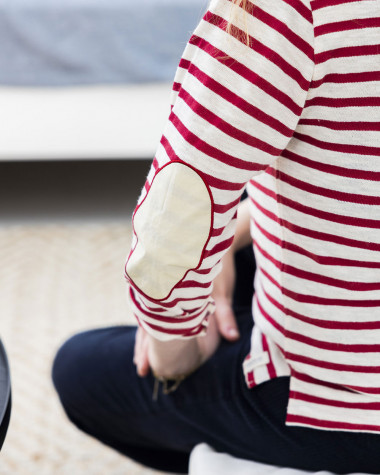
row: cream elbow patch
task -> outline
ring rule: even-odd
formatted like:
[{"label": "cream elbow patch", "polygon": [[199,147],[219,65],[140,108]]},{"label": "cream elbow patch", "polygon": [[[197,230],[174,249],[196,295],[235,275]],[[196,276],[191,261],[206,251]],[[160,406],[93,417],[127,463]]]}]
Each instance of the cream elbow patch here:
[{"label": "cream elbow patch", "polygon": [[147,195],[135,213],[133,221],[137,243],[129,258],[126,268],[126,272],[137,288],[150,298],[161,300],[168,296],[172,290],[183,278],[188,271],[195,268],[199,265],[204,248],[207,243],[212,225],[212,202],[208,188],[200,175],[190,167],[180,162],[171,162],[158,171]]}]

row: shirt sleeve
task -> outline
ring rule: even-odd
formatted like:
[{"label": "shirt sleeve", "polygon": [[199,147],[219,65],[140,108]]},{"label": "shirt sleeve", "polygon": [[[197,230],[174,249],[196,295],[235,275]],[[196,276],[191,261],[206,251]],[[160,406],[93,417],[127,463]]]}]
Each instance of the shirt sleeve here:
[{"label": "shirt sleeve", "polygon": [[[262,173],[272,165],[286,147],[295,129],[304,106],[314,67],[312,14],[308,0],[258,0],[251,4],[248,13],[244,13],[229,0],[212,0],[208,10],[188,42],[178,67],[173,86],[171,111],[154,160],[133,216],[133,243],[125,268],[130,303],[140,325],[157,339],[191,338],[204,332],[208,317],[213,310],[212,282],[220,269],[220,260],[233,241],[237,206],[246,183],[257,174]],[[226,32],[226,23],[232,16],[234,23],[230,31]],[[247,45],[245,31],[250,35]]]}]

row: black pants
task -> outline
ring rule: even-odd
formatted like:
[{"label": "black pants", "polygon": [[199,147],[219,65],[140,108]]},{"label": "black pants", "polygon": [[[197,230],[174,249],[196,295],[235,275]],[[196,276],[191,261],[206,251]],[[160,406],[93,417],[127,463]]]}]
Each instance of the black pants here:
[{"label": "black pants", "polygon": [[245,291],[235,308],[242,338],[234,344],[223,342],[213,357],[169,395],[159,394],[157,402],[152,400],[154,382],[152,377],[138,378],[132,360],[136,328],[123,326],[90,331],[74,336],[59,350],[53,368],[54,383],[68,417],[82,430],[122,453],[148,466],[167,471],[187,473],[190,450],[198,443],[207,442],[217,450],[224,451],[239,457],[266,463],[314,471],[327,470],[338,473],[359,472],[380,473],[380,435],[323,431],[306,428],[284,426],[289,388],[289,377],[276,378],[250,390],[245,385],[241,365],[248,351],[252,321],[249,305],[245,305]]}]

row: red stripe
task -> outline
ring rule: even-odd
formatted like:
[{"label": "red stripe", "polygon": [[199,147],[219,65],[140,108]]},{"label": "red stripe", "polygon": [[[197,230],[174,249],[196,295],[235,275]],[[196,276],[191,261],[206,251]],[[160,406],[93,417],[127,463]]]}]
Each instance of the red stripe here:
[{"label": "red stripe", "polygon": [[214,204],[214,212],[222,214],[227,212],[228,211],[229,211],[238,205],[240,201],[240,195],[239,197],[230,203],[229,203],[225,205],[218,204]]},{"label": "red stripe", "polygon": [[365,308],[375,308],[380,307],[380,299],[359,300],[361,299],[345,299],[329,298],[321,297],[313,295],[302,294],[283,288],[282,290],[283,294],[294,300],[298,302],[306,303],[315,305],[334,306],[348,307]]},{"label": "red stripe", "polygon": [[230,181],[224,180],[211,175],[207,174],[203,172],[202,175],[203,176],[210,187],[226,191],[226,190],[231,191],[239,191],[241,195],[242,194],[244,190],[245,186],[245,183],[234,183]]},{"label": "red stripe", "polygon": [[178,288],[198,288],[209,289],[211,285],[211,282],[200,282],[192,280],[186,280],[181,282],[175,287]]},{"label": "red stripe", "polygon": [[380,282],[362,282],[348,281],[341,279],[334,278],[321,274],[304,270],[281,262],[276,259],[255,241],[255,247],[260,254],[284,273],[288,274],[303,280],[310,281],[329,286],[355,291],[367,291],[380,290]]},{"label": "red stripe", "polygon": [[[359,1],[357,0],[316,0],[318,1],[313,1],[313,10],[316,11],[316,10],[332,6],[342,5],[343,4],[356,3]],[[371,0],[366,0],[370,3]],[[372,0],[374,1],[376,1],[377,0]]]},{"label": "red stripe", "polygon": [[178,92],[181,88],[181,83],[178,82],[174,82],[172,88],[172,89],[174,92]]},{"label": "red stripe", "polygon": [[[198,295],[194,297],[187,297],[189,298],[182,297],[174,299],[170,301],[165,301],[165,308],[168,309],[175,307],[178,303],[183,302],[190,302],[198,300],[202,300],[204,301],[208,296],[207,292],[203,295]],[[153,303],[156,302],[152,299],[148,299],[150,298],[144,294],[144,298]],[[168,298],[172,298],[173,294],[173,292],[177,288],[173,288],[171,293]],[[151,308],[152,312],[157,310],[155,308]],[[191,269],[192,272],[195,269]],[[190,313],[190,310],[187,311]]]},{"label": "red stripe", "polygon": [[327,23],[322,24],[315,27],[314,32],[316,37],[337,32],[349,31],[351,30],[369,28],[380,28],[380,18],[375,17],[373,18],[357,18],[349,20]]},{"label": "red stripe", "polygon": [[316,218],[341,224],[374,229],[380,229],[380,220],[376,220],[340,215],[307,206],[279,194],[275,195],[273,191],[266,188],[259,183],[254,181],[250,182],[258,189],[267,195],[281,203],[282,204],[307,215],[316,217]]},{"label": "red stripe", "polygon": [[[252,162],[248,162],[224,152],[199,138],[199,137],[188,129],[186,127],[181,121],[177,115],[172,112],[170,115],[169,119],[183,137],[185,141],[201,152],[223,163],[232,167],[253,171],[263,171],[268,165],[266,164],[259,164]],[[275,149],[263,142],[266,153],[273,153]]]},{"label": "red stripe", "polygon": [[262,342],[263,350],[267,352],[270,358],[269,359],[269,363],[267,364],[267,368],[269,375],[271,379],[275,378],[277,375],[276,371],[270,356],[271,356],[270,353],[268,344],[267,339],[263,333],[262,335]]},{"label": "red stripe", "polygon": [[352,169],[348,168],[321,162],[319,160],[318,162],[297,154],[286,149],[282,152],[282,156],[296,163],[298,163],[306,167],[317,170],[334,175],[345,177],[354,178],[362,180],[380,181],[380,172],[363,170],[357,169]]},{"label": "red stripe", "polygon": [[321,328],[324,328],[330,330],[352,330],[356,331],[367,330],[380,330],[380,321],[361,321],[349,322],[343,321],[323,320],[315,318],[300,314],[288,308],[285,309],[283,305],[276,300],[263,289],[264,294],[268,301],[276,307],[283,313],[305,323]]},{"label": "red stripe", "polygon": [[352,330],[356,332],[366,330],[380,330],[380,321],[356,321],[352,322],[325,320],[323,320],[302,315],[287,308],[287,315],[297,319],[311,325],[330,330]]},{"label": "red stripe", "polygon": [[159,167],[159,163],[156,157],[155,157],[152,163],[152,165],[155,170],[156,172]]},{"label": "red stripe", "polygon": [[320,106],[334,108],[359,107],[376,107],[380,106],[380,97],[357,97],[341,98],[319,97],[318,96],[308,100],[305,104],[305,108],[313,106]]},{"label": "red stripe", "polygon": [[265,289],[262,289],[263,292],[267,300],[272,304],[279,310],[284,314],[287,313],[288,310],[279,302],[275,299],[274,298],[273,296],[269,295]]},{"label": "red stripe", "polygon": [[254,220],[254,224],[260,233],[272,242],[283,249],[302,255],[321,265],[342,266],[353,267],[380,269],[380,262],[366,261],[361,260],[361,261],[335,257],[325,256],[313,253],[295,244],[288,241],[281,241],[278,237],[273,235],[260,226],[258,222]]},{"label": "red stripe", "polygon": [[[209,292],[200,291],[201,295],[195,297],[183,298],[178,298],[174,300],[165,302],[164,306],[162,306],[162,302],[158,302],[139,292],[139,289],[133,289],[143,297],[143,301],[144,307],[154,315],[158,313],[163,315],[168,312],[171,308],[176,306],[180,302],[191,302],[196,305],[191,308],[192,309],[182,310],[182,313],[176,312],[176,317],[182,318],[187,318],[186,316],[191,314],[189,318],[193,320],[194,316],[199,316],[205,309],[205,299],[207,299],[209,295]],[[170,293],[170,298],[172,298],[174,294]],[[149,304],[154,304],[153,306]]]},{"label": "red stripe", "polygon": [[220,236],[223,232],[225,228],[226,227],[221,227],[223,228],[215,228],[212,230],[211,237],[215,237]]},{"label": "red stripe", "polygon": [[207,268],[203,269],[198,269],[191,271],[193,272],[200,275],[206,275],[211,272],[212,268]]},{"label": "red stripe", "polygon": [[239,191],[242,193],[245,186],[245,182],[243,183],[234,183],[234,182],[221,179],[203,172],[202,175],[204,179],[208,184],[210,187],[222,190],[235,191]]},{"label": "red stripe", "polygon": [[365,242],[347,238],[306,228],[297,225],[287,220],[281,219],[281,224],[278,217],[264,208],[256,201],[251,196],[250,198],[251,202],[255,205],[257,209],[261,211],[264,215],[288,229],[293,233],[306,236],[317,240],[329,242],[333,242],[340,245],[356,248],[364,249],[377,252],[380,251],[380,244],[369,242]]},{"label": "red stripe", "polygon": [[316,379],[310,376],[292,369],[291,372],[293,377],[304,382],[314,384],[321,386],[330,388],[335,390],[349,392],[360,392],[366,395],[369,394],[380,394],[380,387],[373,388],[369,387],[351,386],[348,387]]},{"label": "red stripe", "polygon": [[[214,176],[198,171],[204,182],[208,184],[208,186],[219,189],[233,191],[242,191],[246,183],[234,183],[230,181],[223,180]],[[173,161],[180,160],[174,151],[170,143],[166,137],[162,136],[161,140],[161,144],[164,148],[169,158]]]},{"label": "red stripe", "polygon": [[355,353],[378,353],[380,350],[380,344],[349,344],[328,342],[309,337],[289,330],[287,330],[286,335],[288,338],[310,346],[315,347],[319,349],[333,351]]},{"label": "red stripe", "polygon": [[161,315],[157,313],[152,313],[142,308],[140,304],[136,299],[134,293],[134,289],[130,286],[130,295],[134,305],[136,306],[138,310],[148,317],[153,318],[158,321],[163,323],[176,324],[184,322],[188,322],[193,320],[199,316],[204,310],[204,309],[190,317],[184,317],[180,315],[176,317],[166,317]]},{"label": "red stripe", "polygon": [[348,299],[343,299],[329,298],[321,297],[313,295],[297,293],[279,285],[277,281],[267,272],[262,268],[260,269],[262,274],[271,282],[279,288],[284,295],[298,302],[306,303],[310,304],[330,306],[352,307],[363,308],[375,308],[380,306],[380,300],[370,300]]},{"label": "red stripe", "polygon": [[330,130],[336,130],[343,131],[347,130],[360,131],[380,131],[380,122],[347,122],[326,120],[316,119],[301,119],[299,122],[300,125],[308,125],[322,127],[326,128]]},{"label": "red stripe", "polygon": [[328,429],[336,429],[358,431],[369,431],[380,432],[380,426],[375,425],[361,424],[322,420],[314,418],[295,415],[287,413],[286,423],[302,424],[307,425]]},{"label": "red stripe", "polygon": [[[326,150],[348,154],[370,155],[374,155],[378,157],[380,154],[380,147],[373,147],[360,145],[350,144],[341,144],[319,140],[314,137],[308,135],[295,132],[293,137],[301,141],[308,143],[321,149]],[[379,99],[379,106],[380,104],[380,96]]]},{"label": "red stripe", "polygon": [[285,331],[284,327],[269,314],[263,307],[256,293],[254,297],[254,298],[262,316],[264,316],[267,321],[276,329],[282,334],[285,335]]},{"label": "red stripe", "polygon": [[[208,109],[197,102],[187,91],[182,88],[179,95],[194,112],[203,119],[227,135],[251,147],[253,147],[271,154],[279,154],[279,149],[275,148],[271,145],[244,131],[235,127]],[[253,167],[252,162],[241,160],[242,164],[239,168],[244,168],[251,171]],[[288,137],[292,136],[293,131],[289,129],[285,131],[285,127],[281,127]]]},{"label": "red stripe", "polygon": [[[311,10],[306,7],[303,3],[297,0],[284,0],[285,2],[295,10],[308,21],[313,24],[313,19]],[[246,11],[250,13],[250,14],[254,13],[254,9],[256,8],[256,4],[253,2],[249,0],[247,0],[246,9]]]},{"label": "red stripe", "polygon": [[198,68],[198,67],[192,64],[189,69],[189,73],[193,75],[199,82],[224,99],[251,117],[267,125],[287,137],[292,135],[293,131],[280,121],[266,113],[262,109],[250,103],[240,96],[231,91],[220,83],[216,81]]},{"label": "red stripe", "polygon": [[188,60],[182,57],[180,60],[179,65],[180,68],[186,70],[188,69],[191,64],[191,61]]},{"label": "red stripe", "polygon": [[254,375],[253,371],[251,371],[246,374],[247,380],[248,388],[252,388],[256,385],[254,377]]},{"label": "red stripe", "polygon": [[356,392],[344,386],[325,381],[319,380],[308,375],[297,371],[292,368],[291,371],[291,376],[296,379],[304,382],[321,386],[342,392],[346,392],[349,393]]},{"label": "red stripe", "polygon": [[265,250],[260,246],[256,240],[254,242],[255,250],[256,250],[264,257],[269,261],[276,267],[279,269],[281,269],[283,268],[283,264],[281,263]]},{"label": "red stripe", "polygon": [[[274,285],[279,289],[282,291],[282,287],[273,277],[273,276],[266,272],[265,269],[261,268],[260,268],[255,272],[260,272]],[[256,298],[255,296],[254,298]]]},{"label": "red stripe", "polygon": [[380,373],[380,366],[368,366],[337,363],[323,360],[320,360],[302,355],[300,355],[286,351],[285,355],[287,359],[312,366],[317,367],[323,368],[336,371],[341,371],[359,373],[372,374],[376,374]]},{"label": "red stripe", "polygon": [[370,71],[368,72],[346,73],[332,73],[326,74],[322,79],[312,81],[311,84],[310,89],[315,89],[326,83],[346,84],[350,83],[371,82],[380,81],[380,71]]},{"label": "red stripe", "polygon": [[315,60],[316,64],[320,64],[334,58],[341,58],[346,57],[348,58],[360,56],[367,56],[371,55],[378,56],[379,50],[380,45],[374,44],[376,45],[367,45],[347,47],[338,48],[333,50],[326,51],[315,55]]},{"label": "red stripe", "polygon": [[[289,63],[281,56],[277,52],[260,42],[258,38],[248,35],[250,48],[257,53],[280,69],[292,79],[297,82],[304,91],[307,91],[309,87],[309,81],[302,75],[300,71]],[[217,26],[223,30],[225,30],[227,23],[225,19],[217,15],[214,14],[206,19],[206,20],[213,25]],[[232,31],[231,32],[235,38],[244,44],[246,44],[246,32],[233,25]],[[292,1],[293,0],[288,0],[287,3]]]},{"label": "red stripe", "polygon": [[273,84],[263,78],[243,64],[239,62],[234,58],[232,58],[225,53],[209,43],[204,39],[194,35],[190,40],[190,42],[204,51],[218,61],[257,87],[292,111],[295,115],[300,116],[303,108],[296,104],[294,100],[288,95],[274,86]]},{"label": "red stripe", "polygon": [[[253,179],[253,180],[250,181],[250,185],[255,188],[259,190],[275,201],[277,202],[277,193],[263,186]],[[251,201],[255,203],[257,203],[256,202],[252,196],[250,196]]]},{"label": "red stripe", "polygon": [[[247,383],[249,388],[253,388],[256,384],[255,380],[254,373],[253,371],[250,371],[246,373],[246,377]],[[249,361],[247,360],[251,359],[251,355],[249,354],[245,357],[244,361]]]},{"label": "red stripe", "polygon": [[[273,176],[281,181],[290,185],[300,190],[302,190],[312,194],[346,202],[357,203],[367,205],[380,205],[380,196],[373,196],[343,192],[336,190],[314,185],[309,182],[306,182],[291,176],[277,169],[271,167],[267,169],[267,173]],[[379,124],[379,131],[380,129],[380,122]]]},{"label": "red stripe", "polygon": [[188,337],[197,335],[203,331],[205,327],[201,324],[194,327],[189,328],[175,329],[170,328],[170,329],[149,323],[145,321],[144,323],[151,328],[161,333],[172,335],[177,335],[181,336]]},{"label": "red stripe", "polygon": [[345,402],[345,401],[329,399],[306,394],[301,392],[295,391],[290,391],[290,398],[312,403],[317,404],[333,407],[345,408],[352,409],[375,410],[380,410],[380,402],[361,402],[363,403],[355,402]]},{"label": "red stripe", "polygon": [[289,26],[282,22],[259,7],[258,7],[256,3],[252,9],[252,15],[258,19],[283,36],[297,48],[305,54],[309,59],[313,60],[314,55],[314,51],[311,45],[305,41],[302,37],[298,36]]},{"label": "red stripe", "polygon": [[232,243],[233,239],[233,237],[232,237],[227,240],[220,242],[211,249],[210,250],[206,250],[205,255],[204,257],[207,258],[212,256],[220,252],[224,251],[230,247]]},{"label": "red stripe", "polygon": [[365,394],[373,394],[380,395],[380,388],[378,387],[369,387],[353,386],[351,385],[348,387],[354,391],[357,391],[362,393]]},{"label": "red stripe", "polygon": [[[239,183],[234,185],[229,182],[217,178],[207,174],[201,173],[203,172],[198,171],[205,183],[211,182],[209,186],[221,189],[237,190],[241,190],[244,185]],[[167,138],[163,135],[161,139],[161,143],[165,150],[169,158],[173,161],[180,160],[174,151],[170,143]]]},{"label": "red stripe", "polygon": [[[163,301],[158,301],[144,294],[137,288],[139,294],[141,294],[147,302],[143,301],[146,308],[153,312],[162,312],[167,311],[176,306],[180,302],[191,302],[195,301],[200,300],[204,301],[208,296],[207,292],[203,294],[193,297],[189,297],[177,298],[172,300],[164,301],[165,308],[161,307],[161,309],[156,307],[158,302],[161,306]],[[192,309],[191,312],[195,312],[204,308],[199,306]],[[132,286],[133,283],[127,274],[125,274],[125,277]],[[175,286],[168,297],[168,299],[173,297],[173,292],[176,288]],[[151,307],[146,303],[150,302],[156,306]],[[191,269],[186,273],[197,271],[197,269]],[[187,313],[190,313],[190,310],[188,308]]]},{"label": "red stripe", "polygon": [[[199,296],[190,298],[179,298],[170,302],[165,302],[165,307],[161,307],[157,308],[157,306],[152,307],[148,305],[149,304],[145,301],[154,302],[145,296],[144,297],[144,306],[150,311],[154,313],[159,312],[166,312],[177,305],[180,302],[193,302],[197,300],[201,300],[201,306],[198,301],[196,306],[191,309],[187,309],[186,311],[182,311],[182,314],[178,315],[181,317],[187,314],[195,315],[199,315],[205,310],[204,303],[208,296],[209,292],[205,292],[205,293]],[[189,318],[193,318],[192,316]]]},{"label": "red stripe", "polygon": [[311,10],[307,7],[301,1],[295,0],[284,0],[287,4],[293,8],[306,20],[310,23],[312,24],[313,22],[313,18]]}]

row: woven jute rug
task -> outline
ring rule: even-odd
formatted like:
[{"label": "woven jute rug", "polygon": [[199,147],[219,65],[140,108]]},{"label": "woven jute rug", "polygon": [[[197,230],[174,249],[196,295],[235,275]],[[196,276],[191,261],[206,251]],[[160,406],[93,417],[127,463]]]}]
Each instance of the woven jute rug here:
[{"label": "woven jute rug", "polygon": [[131,229],[126,223],[113,222],[100,224],[45,224],[22,226],[16,225],[0,227],[0,334],[7,348],[12,373],[13,405],[11,422],[7,438],[0,454],[0,475],[142,475],[159,474],[138,465],[77,430],[66,418],[60,406],[51,382],[51,366],[56,350],[65,339],[76,332],[86,329],[123,323],[134,323],[126,303],[123,273],[124,262],[130,243]]}]

